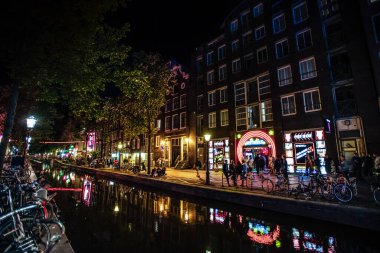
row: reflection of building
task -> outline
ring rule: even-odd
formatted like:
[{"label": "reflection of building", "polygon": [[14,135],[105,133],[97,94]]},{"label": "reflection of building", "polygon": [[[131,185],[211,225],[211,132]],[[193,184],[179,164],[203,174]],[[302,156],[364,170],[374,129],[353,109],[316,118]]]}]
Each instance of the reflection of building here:
[{"label": "reflection of building", "polygon": [[[319,154],[323,158],[326,152],[335,159],[338,153],[344,153],[349,160],[355,151],[362,155],[369,151],[379,153],[380,141],[380,117],[378,99],[380,93],[379,54],[380,18],[379,1],[363,1],[360,5],[353,1],[286,1],[261,1],[255,0],[242,2],[230,12],[222,24],[219,35],[196,48],[192,58],[192,84],[191,105],[195,113],[191,130],[197,137],[197,157],[209,152],[211,168],[220,160],[230,158],[241,161],[244,156],[252,156],[256,153],[271,154],[278,156],[285,152],[291,167],[291,171],[298,168],[302,170],[304,166],[304,154]],[[229,153],[223,153],[221,147],[216,150],[213,143],[227,140],[229,144]],[[211,141],[203,146],[202,136],[206,133],[211,134]],[[268,135],[256,136],[260,131]],[[365,24],[356,21],[364,18]],[[285,140],[290,133],[291,140]]]}]

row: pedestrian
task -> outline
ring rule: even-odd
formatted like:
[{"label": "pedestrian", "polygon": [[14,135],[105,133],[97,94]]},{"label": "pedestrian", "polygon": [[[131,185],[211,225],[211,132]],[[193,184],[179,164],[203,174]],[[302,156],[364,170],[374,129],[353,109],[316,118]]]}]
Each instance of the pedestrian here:
[{"label": "pedestrian", "polygon": [[349,179],[349,165],[347,160],[346,160],[344,155],[341,155],[340,158],[340,172],[344,175],[346,179]]},{"label": "pedestrian", "polygon": [[282,160],[279,158],[277,158],[274,163],[274,169],[276,174],[280,174],[281,172],[282,164]]},{"label": "pedestrian", "polygon": [[308,175],[310,174],[308,173],[312,173],[313,167],[313,160],[312,160],[310,155],[307,155],[306,162],[306,170],[305,174]]},{"label": "pedestrian", "polygon": [[246,162],[243,161],[242,167],[241,178],[242,182],[241,180],[241,185],[243,188],[244,184],[244,180],[247,186],[247,166]]},{"label": "pedestrian", "polygon": [[315,169],[318,175],[319,172],[320,173],[321,164],[320,159],[320,155],[318,154],[316,154],[316,156],[314,160],[314,163]]},{"label": "pedestrian", "polygon": [[361,178],[361,168],[362,162],[359,156],[358,157],[358,153],[355,152],[351,160],[351,163],[353,171],[352,170],[353,175],[355,175],[357,179]]},{"label": "pedestrian", "polygon": [[195,164],[196,171],[197,173],[197,177],[200,177],[199,173],[199,169],[200,169],[202,165],[198,157]]},{"label": "pedestrian", "polygon": [[225,160],[222,168],[223,172],[224,176],[225,175],[228,186],[230,186],[229,179],[229,167],[228,160]]},{"label": "pedestrian", "polygon": [[262,173],[265,167],[265,159],[263,155],[259,155],[258,164],[258,173],[261,178],[262,174]]},{"label": "pedestrian", "polygon": [[275,157],[271,156],[273,155],[271,153],[268,158],[268,166],[270,173],[270,174],[274,174],[274,165]]},{"label": "pedestrian", "polygon": [[233,160],[230,161],[229,169],[231,177],[231,178],[233,181],[234,186],[236,187],[237,185],[237,181],[236,168]]},{"label": "pedestrian", "polygon": [[325,164],[325,169],[327,174],[331,174],[332,170],[332,165],[333,161],[331,157],[329,157],[329,156],[326,152],[325,156],[325,160],[324,158]]},{"label": "pedestrian", "polygon": [[284,153],[281,157],[281,172],[286,180],[288,180],[288,164]]},{"label": "pedestrian", "polygon": [[243,168],[241,163],[240,162],[239,160],[237,167],[236,165],[236,181],[237,179],[237,178],[239,175],[241,180],[241,176]]}]

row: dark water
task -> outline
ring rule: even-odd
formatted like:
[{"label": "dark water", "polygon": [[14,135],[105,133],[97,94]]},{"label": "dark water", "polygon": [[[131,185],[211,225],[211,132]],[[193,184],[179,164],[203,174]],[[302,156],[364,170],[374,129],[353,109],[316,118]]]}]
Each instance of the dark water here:
[{"label": "dark water", "polygon": [[144,189],[131,185],[121,184],[105,179],[66,170],[53,170],[47,169],[47,173],[52,177],[59,191],[57,201],[62,211],[61,218],[65,222],[68,236],[76,252],[142,252],[209,253],[290,252],[379,252],[380,237],[379,233],[335,224],[248,208],[203,200],[190,199],[180,196],[162,192],[152,189]]}]

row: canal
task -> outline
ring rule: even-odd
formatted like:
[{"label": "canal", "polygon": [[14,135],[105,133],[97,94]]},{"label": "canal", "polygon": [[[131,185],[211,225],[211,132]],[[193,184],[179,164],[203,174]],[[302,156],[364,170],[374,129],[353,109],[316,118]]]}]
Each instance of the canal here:
[{"label": "canal", "polygon": [[324,252],[328,253],[337,252],[380,252],[379,248],[380,238],[379,234],[374,232],[315,220],[292,216],[222,203],[211,202],[203,199],[194,199],[140,187],[80,173],[73,170],[51,169],[46,167],[44,173],[54,185],[53,190],[59,192],[56,200],[61,210],[60,216],[66,225],[67,233],[75,252],[118,252],[209,253],[292,252]]}]

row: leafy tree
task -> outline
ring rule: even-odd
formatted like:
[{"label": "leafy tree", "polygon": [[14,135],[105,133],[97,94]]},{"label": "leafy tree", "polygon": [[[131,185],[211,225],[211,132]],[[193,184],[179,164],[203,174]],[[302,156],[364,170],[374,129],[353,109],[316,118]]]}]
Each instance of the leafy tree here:
[{"label": "leafy tree", "polygon": [[105,25],[104,18],[106,13],[116,9],[120,4],[124,4],[124,0],[96,0],[92,1],[76,0],[38,0],[32,1],[16,0],[3,2],[0,11],[0,66],[4,71],[5,78],[0,79],[10,90],[10,98],[8,102],[7,115],[0,150],[0,171],[3,166],[4,157],[12,130],[17,106],[19,99],[20,91],[28,91],[24,94],[38,94],[38,99],[54,103],[66,102],[75,115],[86,117],[95,117],[99,104],[98,91],[103,89],[106,82],[112,81],[119,68],[123,66],[130,48],[119,43],[125,36],[128,26],[115,29]]}]

